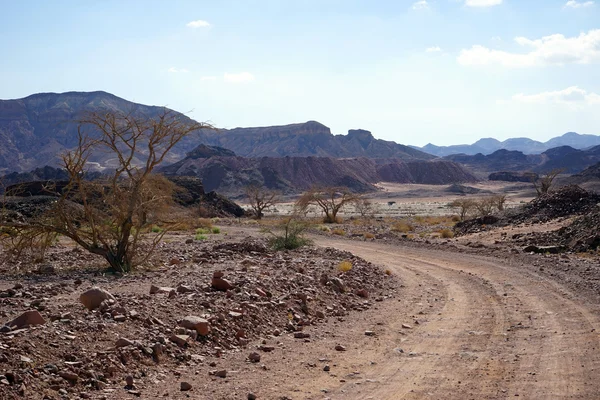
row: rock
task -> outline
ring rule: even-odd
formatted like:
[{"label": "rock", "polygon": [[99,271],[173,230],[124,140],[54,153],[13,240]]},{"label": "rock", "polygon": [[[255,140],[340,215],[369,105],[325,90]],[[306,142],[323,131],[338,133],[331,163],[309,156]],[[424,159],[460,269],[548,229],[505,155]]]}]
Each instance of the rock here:
[{"label": "rock", "polygon": [[325,319],[325,315],[324,312],[320,311],[316,311],[315,314],[316,317],[320,319]]},{"label": "rock", "polygon": [[110,300],[115,301],[114,296],[107,291],[97,287],[88,290],[81,294],[79,299],[82,304],[90,311],[100,307],[103,301]]},{"label": "rock", "polygon": [[227,370],[213,370],[215,371],[211,371],[210,374],[218,377],[225,378],[226,378],[227,374]]},{"label": "rock", "polygon": [[125,380],[126,382],[126,387],[132,389],[130,388],[134,388],[134,380],[133,376],[129,375],[128,375]]},{"label": "rock", "polygon": [[367,290],[363,289],[357,289],[355,292],[356,295],[363,298],[368,298],[369,296],[369,294]]},{"label": "rock", "polygon": [[366,332],[365,330],[365,335],[368,336],[373,336],[376,334],[372,331],[368,330]]},{"label": "rock", "polygon": [[219,291],[227,291],[233,289],[233,285],[228,281],[226,279],[220,278],[213,278],[211,282],[211,287]]},{"label": "rock", "polygon": [[117,348],[125,347],[128,346],[132,346],[136,344],[132,341],[128,339],[124,338],[120,338],[116,341],[115,346]]},{"label": "rock", "polygon": [[330,371],[330,367],[329,365],[325,365],[323,368],[323,371],[328,372]]},{"label": "rock", "polygon": [[194,289],[189,286],[183,285],[179,285],[176,289],[177,293],[189,293],[194,292]]},{"label": "rock", "polygon": [[23,313],[5,325],[12,329],[9,330],[21,329],[28,326],[33,326],[42,325],[46,323],[45,319],[42,316],[37,310],[31,310]]},{"label": "rock", "polygon": [[311,335],[308,333],[306,333],[301,331],[299,332],[295,332],[293,337],[299,339],[310,338]]},{"label": "rock", "polygon": [[12,329],[7,325],[2,325],[4,326],[0,327],[0,333],[6,333],[11,331]]},{"label": "rock", "polygon": [[224,277],[224,272],[219,270],[215,271],[214,270],[213,277],[214,278],[219,279]]},{"label": "rock", "polygon": [[253,352],[251,353],[250,353],[248,357],[249,361],[253,362],[254,363],[260,362],[261,358],[261,356],[259,353]]},{"label": "rock", "polygon": [[150,292],[150,294],[156,294],[163,293],[170,294],[171,292],[175,292],[175,289],[170,287],[160,287],[153,285],[151,285]]},{"label": "rock", "polygon": [[183,391],[190,391],[192,389],[192,385],[189,383],[184,381],[180,383],[180,390]]},{"label": "rock", "polygon": [[121,314],[120,314],[113,316],[114,321],[119,322],[125,322],[126,320],[126,316]]},{"label": "rock", "polygon": [[188,342],[191,338],[190,336],[186,335],[178,335],[174,334],[170,336],[169,340],[173,342],[179,346],[179,347],[183,347],[187,346]]},{"label": "rock", "polygon": [[231,310],[228,314],[231,318],[235,319],[239,319],[243,317],[243,314],[238,312],[232,311]]},{"label": "rock", "polygon": [[407,329],[412,329],[412,326],[407,324],[402,324],[402,328]]},{"label": "rock", "polygon": [[342,345],[339,345],[339,344],[335,346],[335,350],[338,351],[346,351],[346,347]]},{"label": "rock", "polygon": [[248,392],[247,399],[250,400],[256,400],[257,398],[257,397],[254,393],[250,392],[249,394]]},{"label": "rock", "polygon": [[195,316],[187,316],[178,322],[178,325],[187,329],[194,330],[200,335],[205,336],[209,334],[211,329],[210,328],[210,324],[208,320]]},{"label": "rock", "polygon": [[344,291],[345,293],[345,288],[344,283],[341,279],[337,277],[334,277],[330,279],[330,281],[333,285],[336,290],[343,293]]},{"label": "rock", "polygon": [[68,381],[73,383],[78,381],[79,377],[76,373],[68,371],[60,371],[59,374],[59,376]]}]

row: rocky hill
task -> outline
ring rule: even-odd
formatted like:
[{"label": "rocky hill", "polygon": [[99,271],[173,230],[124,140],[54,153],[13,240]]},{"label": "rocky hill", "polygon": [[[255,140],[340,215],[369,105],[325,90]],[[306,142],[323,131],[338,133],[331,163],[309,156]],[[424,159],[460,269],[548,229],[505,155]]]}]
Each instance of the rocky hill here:
[{"label": "rocky hill", "polygon": [[394,142],[377,139],[368,131],[359,129],[355,130],[349,130],[347,135],[333,135],[328,127],[316,121],[280,126],[245,128],[237,128],[229,130],[209,131],[200,133],[201,143],[227,148],[244,157],[272,157],[295,156],[303,157],[312,156],[342,158],[346,157],[397,158],[405,160],[428,160],[436,157],[415,149]]},{"label": "rocky hill", "polygon": [[484,155],[489,155],[499,150],[518,151],[527,154],[540,154],[552,148],[564,146],[568,146],[577,149],[585,149],[600,145],[600,135],[579,134],[574,132],[568,132],[561,136],[553,138],[545,142],[536,141],[528,138],[512,138],[502,141],[492,138],[487,138],[481,139],[470,145],[466,145],[438,146],[431,144],[421,147],[412,146],[416,149],[441,157],[457,154],[474,155],[480,153]]},{"label": "rocky hill", "polygon": [[[60,166],[59,154],[77,145],[77,120],[87,112],[96,112],[110,110],[142,115],[152,118],[164,112],[165,107],[147,106],[131,102],[105,92],[69,92],[60,94],[48,93],[35,94],[22,99],[12,100],[0,100],[0,172],[23,172],[46,166]],[[187,152],[197,146],[198,140],[192,135],[179,143],[171,152],[169,161],[173,162],[184,157]],[[102,167],[110,156],[105,155],[94,160]],[[190,119],[182,115],[183,119]]]},{"label": "rocky hill", "polygon": [[488,174],[501,171],[506,172],[519,172],[530,171],[538,173],[544,173],[556,169],[560,169],[569,174],[577,173],[590,166],[600,161],[600,145],[586,150],[580,150],[567,146],[562,146],[550,149],[540,154],[525,154],[518,151],[498,150],[491,154],[485,155],[480,153],[475,155],[469,155],[461,154],[446,156],[445,159],[458,163],[474,171],[478,174]]},{"label": "rocky hill", "polygon": [[[252,158],[236,156],[223,156],[203,157],[192,151],[186,158],[174,164],[160,169],[164,173],[170,175],[193,176],[200,177],[206,190],[213,190],[232,196],[240,195],[247,185],[258,184],[271,189],[276,189],[285,193],[297,193],[315,186],[345,186],[356,192],[364,192],[374,190],[374,184],[381,181],[406,183],[443,184],[459,182],[469,182],[476,181],[475,177],[457,164],[443,160],[423,161],[405,161],[394,159],[369,159],[364,157],[339,159],[328,157],[262,157]],[[205,149],[201,154],[207,153]]]}]

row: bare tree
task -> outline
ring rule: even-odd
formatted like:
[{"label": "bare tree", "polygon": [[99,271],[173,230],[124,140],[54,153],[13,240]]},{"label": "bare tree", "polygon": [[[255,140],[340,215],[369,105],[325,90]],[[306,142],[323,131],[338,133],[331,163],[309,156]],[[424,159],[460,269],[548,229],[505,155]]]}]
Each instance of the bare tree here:
[{"label": "bare tree", "polygon": [[563,169],[554,169],[542,176],[540,176],[537,180],[532,178],[532,182],[536,190],[538,197],[549,192],[552,186],[555,179],[558,175],[564,171]]},{"label": "bare tree", "polygon": [[360,195],[353,203],[355,211],[362,217],[373,217],[376,212],[376,205],[368,199]]},{"label": "bare tree", "polygon": [[338,222],[337,215],[340,210],[346,205],[356,201],[359,197],[359,195],[352,193],[347,187],[327,187],[325,188],[314,188],[306,192],[297,200],[296,205],[299,209],[304,210],[310,205],[314,205],[321,209],[324,215],[323,222],[326,223],[334,223]]},{"label": "bare tree", "polygon": [[468,215],[475,207],[476,203],[473,199],[469,199],[463,198],[465,199],[457,199],[448,204],[449,207],[458,209],[460,221],[464,221]]},{"label": "bare tree", "polygon": [[507,196],[503,194],[500,194],[492,196],[492,202],[493,200],[494,205],[499,211],[503,211],[505,207],[506,199],[507,201]]},{"label": "bare tree", "polygon": [[261,219],[263,216],[263,211],[268,208],[280,202],[280,196],[278,192],[271,190],[265,188],[255,184],[253,184],[246,187],[245,192],[256,219]]},{"label": "bare tree", "polygon": [[[7,221],[2,223],[14,229],[15,237],[30,240],[56,234],[66,236],[91,253],[104,257],[114,271],[127,272],[135,265],[145,260],[167,230],[154,236],[149,245],[140,251],[142,235],[147,232],[152,224],[162,220],[168,215],[166,211],[171,203],[174,185],[164,177],[153,174],[153,170],[164,160],[168,152],[181,140],[194,131],[212,127],[206,124],[194,122],[165,108],[156,118],[110,111],[89,114],[79,121],[79,141],[76,147],[62,156],[62,163],[68,174],[68,182],[50,209],[33,218],[23,221]],[[91,181],[85,179],[90,157],[105,151],[116,159],[115,169],[101,179]]]}]

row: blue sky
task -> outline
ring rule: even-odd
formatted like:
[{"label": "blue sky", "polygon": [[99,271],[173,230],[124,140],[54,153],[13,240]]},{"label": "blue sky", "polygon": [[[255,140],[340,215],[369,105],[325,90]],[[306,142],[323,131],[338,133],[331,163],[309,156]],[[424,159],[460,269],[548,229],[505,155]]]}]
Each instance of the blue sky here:
[{"label": "blue sky", "polygon": [[600,134],[600,0],[436,0],[354,1],[350,0],[176,1],[0,1],[0,99],[21,98],[33,93],[104,90],[139,103],[167,106],[223,128],[272,125],[317,120],[341,135],[354,128],[370,129],[376,137],[414,145],[471,143],[482,137],[506,138],[524,136],[543,141],[569,131]]}]

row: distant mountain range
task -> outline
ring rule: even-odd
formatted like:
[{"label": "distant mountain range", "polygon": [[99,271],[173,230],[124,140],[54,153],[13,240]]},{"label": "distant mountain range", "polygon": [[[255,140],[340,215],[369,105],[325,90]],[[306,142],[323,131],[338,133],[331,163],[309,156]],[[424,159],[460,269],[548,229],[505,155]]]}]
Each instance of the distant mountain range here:
[{"label": "distant mountain range", "polygon": [[585,134],[580,134],[573,132],[568,132],[561,136],[553,138],[545,142],[541,142],[526,138],[513,138],[501,141],[491,138],[487,138],[481,139],[470,145],[437,146],[432,144],[428,144],[422,147],[410,146],[414,148],[436,156],[443,157],[450,155],[459,154],[474,155],[479,153],[485,155],[491,154],[498,150],[518,151],[527,154],[540,154],[552,148],[564,146],[568,146],[577,149],[586,149],[591,147],[600,145],[600,136]]},{"label": "distant mountain range", "polygon": [[183,175],[200,177],[207,192],[213,190],[232,196],[241,194],[246,186],[253,184],[287,193],[297,193],[315,186],[345,186],[356,192],[365,192],[374,190],[374,184],[382,181],[402,183],[443,184],[474,182],[478,179],[456,163],[440,159],[430,160],[418,160],[378,159],[361,157],[345,158],[321,157],[310,156],[306,157],[289,156],[283,157],[245,157],[237,156],[228,150],[218,147],[202,145],[190,152],[186,158],[174,164],[161,168],[161,172],[170,175]]}]

